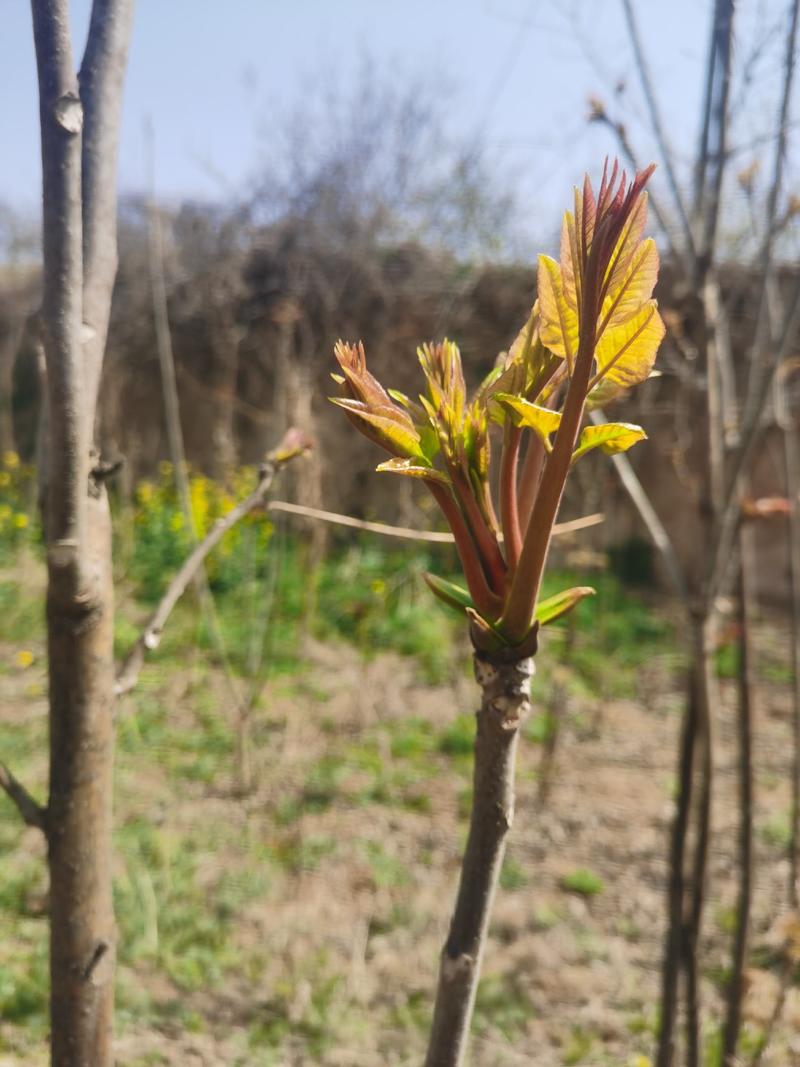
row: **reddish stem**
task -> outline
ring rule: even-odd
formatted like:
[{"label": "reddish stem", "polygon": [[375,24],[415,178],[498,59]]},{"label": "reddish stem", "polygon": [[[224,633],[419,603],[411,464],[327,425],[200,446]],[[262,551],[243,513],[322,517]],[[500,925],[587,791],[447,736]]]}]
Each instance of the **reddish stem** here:
[{"label": "reddish stem", "polygon": [[457,550],[469,591],[479,613],[489,621],[496,620],[502,609],[502,600],[490,589],[476,545],[459,507],[448,488],[437,482],[425,481],[427,485],[444,515],[454,535]]},{"label": "reddish stem", "polygon": [[517,480],[518,462],[522,432],[521,428],[513,426],[510,417],[506,418],[500,476],[500,506],[502,527],[504,538],[507,564],[511,573],[516,567],[522,547],[522,539],[518,507]]},{"label": "reddish stem", "polygon": [[537,435],[529,432],[529,439],[519,482],[518,504],[520,525],[523,537],[527,532],[535,504],[542,472],[546,455],[543,443]]},{"label": "reddish stem", "polygon": [[582,419],[594,358],[594,339],[597,316],[596,294],[598,287],[597,275],[603,260],[593,244],[586,268],[579,346],[552,452],[547,458],[517,567],[500,624],[508,640],[513,643],[520,643],[528,632],[537,598],[555,520],[562,497]]},{"label": "reddish stem", "polygon": [[477,501],[472,488],[462,470],[454,467],[451,471],[455,493],[485,569],[490,587],[496,594],[502,596],[504,590],[506,577],[506,565],[496,538],[490,529]]}]

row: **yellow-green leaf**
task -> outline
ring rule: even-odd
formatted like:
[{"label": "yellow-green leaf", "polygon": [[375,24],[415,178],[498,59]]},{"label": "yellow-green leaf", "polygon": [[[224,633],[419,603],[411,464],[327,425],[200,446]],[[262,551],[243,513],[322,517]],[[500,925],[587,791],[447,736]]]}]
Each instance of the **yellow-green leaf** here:
[{"label": "yellow-green leaf", "polygon": [[468,608],[474,609],[474,602],[469,592],[451,582],[430,573],[424,573],[423,578],[431,590],[440,600],[459,611],[463,612]]},{"label": "yellow-green leaf", "polygon": [[378,465],[375,471],[395,473],[437,482],[444,485],[450,485],[449,476],[435,468],[423,465],[410,458],[394,458]]},{"label": "yellow-green leaf", "polygon": [[541,407],[520,397],[504,393],[499,393],[492,400],[509,414],[516,426],[532,429],[539,437],[548,451],[550,450],[550,436],[557,431],[561,420],[561,414],[548,408]]},{"label": "yellow-green leaf", "polygon": [[658,252],[653,238],[644,241],[627,257],[623,273],[612,272],[610,285],[604,300],[598,330],[598,340],[606,330],[625,322],[637,313],[650,299],[657,279],[659,264]]},{"label": "yellow-green leaf", "polygon": [[519,361],[522,362],[527,358],[533,345],[538,322],[537,310],[535,305],[528,319],[509,349],[508,356],[508,363]]},{"label": "yellow-green leaf", "polygon": [[640,440],[646,439],[647,435],[641,427],[635,424],[619,423],[609,423],[611,424],[591,425],[586,427],[582,430],[577,447],[572,457],[572,463],[589,451],[599,448],[608,455],[626,451]]},{"label": "yellow-green leaf", "polygon": [[[638,198],[619,238],[609,264],[607,278],[609,292],[615,291],[620,287],[622,280],[628,272],[633,255],[638,252],[640,244],[646,223],[647,215],[648,195],[645,190]],[[652,290],[642,299],[648,299],[651,294]]]},{"label": "yellow-green leaf", "polygon": [[569,612],[584,598],[595,594],[595,590],[591,587],[573,587],[537,603],[534,614],[536,620],[541,625],[547,625],[562,617]]},{"label": "yellow-green leaf", "polygon": [[424,459],[419,435],[408,415],[400,409],[392,406],[368,407],[360,401],[346,398],[330,398],[333,403],[341,407],[352,417],[366,424],[365,434],[390,452],[403,457]]},{"label": "yellow-green leaf", "polygon": [[592,387],[587,397],[585,408],[587,412],[599,407],[602,407],[615,399],[624,391],[622,386],[607,379],[602,379],[596,385]]},{"label": "yellow-green leaf", "polygon": [[645,380],[651,372],[659,345],[666,331],[654,300],[650,300],[634,315],[625,322],[607,329],[600,340],[595,353],[597,368],[596,381],[606,379],[624,388],[628,388]]},{"label": "yellow-green leaf", "polygon": [[564,286],[560,267],[556,261],[546,255],[540,255],[537,282],[538,301],[540,316],[539,331],[542,343],[556,355],[567,359],[568,365],[572,365],[578,348],[579,336],[579,328],[578,315],[565,296]]},{"label": "yellow-green leaf", "polygon": [[340,340],[334,347],[334,353],[346,381],[338,383],[352,398],[365,403],[374,408],[389,405],[389,397],[384,388],[367,369],[365,352],[363,344],[353,345]]}]

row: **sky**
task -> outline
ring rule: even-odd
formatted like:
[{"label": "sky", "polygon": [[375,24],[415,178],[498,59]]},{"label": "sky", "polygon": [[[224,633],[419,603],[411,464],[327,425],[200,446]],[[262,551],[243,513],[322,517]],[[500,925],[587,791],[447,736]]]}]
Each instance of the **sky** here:
[{"label": "sky", "polygon": [[[156,194],[172,202],[187,198],[233,200],[255,179],[279,123],[310,91],[348,86],[364,53],[393,78],[440,77],[453,89],[447,98],[448,120],[456,134],[483,136],[500,173],[512,176],[532,214],[560,213],[585,169],[598,173],[604,155],[616,148],[608,130],[587,124],[587,97],[599,95],[623,118],[644,159],[654,155],[619,0],[292,0],[138,0],[125,90],[119,171],[122,191],[144,191],[147,186],[145,123],[153,122]],[[711,0],[635,0],[641,31],[680,174],[688,179],[697,132]],[[0,0],[4,28],[0,41],[0,144],[4,145],[0,182],[0,200],[25,213],[37,213],[40,177],[35,65],[27,0]],[[90,0],[71,0],[76,56],[81,55]],[[757,20],[769,0],[749,0]]]}]

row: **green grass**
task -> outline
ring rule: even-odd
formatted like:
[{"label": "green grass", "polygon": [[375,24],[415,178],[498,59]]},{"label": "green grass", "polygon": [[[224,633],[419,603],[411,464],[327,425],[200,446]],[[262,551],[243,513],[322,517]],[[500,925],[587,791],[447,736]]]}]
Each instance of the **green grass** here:
[{"label": "green grass", "polygon": [[602,879],[593,871],[583,868],[579,868],[564,875],[560,882],[562,889],[586,897],[596,896],[603,892],[604,886]]},{"label": "green grass", "polygon": [[500,1032],[506,1040],[513,1043],[525,1029],[534,1012],[528,993],[512,976],[502,977],[490,974],[484,976],[479,982],[475,1004],[474,1027],[477,1033]]},{"label": "green grass", "polygon": [[791,838],[791,824],[789,812],[781,812],[771,815],[759,828],[759,833],[765,843],[784,852],[788,848]]},{"label": "green grass", "polygon": [[[133,694],[121,704],[117,724],[115,907],[120,932],[117,1013],[120,1030],[141,1025],[192,1033],[209,1026],[201,997],[243,980],[259,991],[256,1011],[242,1023],[243,1063],[285,1063],[287,1046],[310,1063],[320,1061],[332,1047],[342,1048],[368,1021],[326,953],[310,954],[275,981],[269,944],[241,945],[241,918],[252,907],[268,910],[274,897],[316,871],[323,878],[353,860],[376,895],[376,912],[369,918],[370,936],[422,935],[428,919],[408,904],[417,870],[432,860],[423,847],[411,860],[387,839],[364,833],[347,841],[334,829],[338,812],[355,807],[387,826],[400,817],[426,825],[446,780],[463,830],[470,803],[475,720],[473,707],[436,706],[432,714],[384,715],[345,731],[327,704],[336,687],[323,670],[307,671],[305,636],[349,645],[366,658],[386,651],[410,658],[420,683],[446,684],[469,668],[463,619],[434,600],[421,579],[425,569],[453,578],[453,551],[396,549],[368,538],[336,542],[316,575],[316,611],[305,620],[309,576],[302,539],[249,527],[210,567],[218,617],[232,671],[240,681],[255,675],[270,688],[255,714],[252,740],[272,773],[280,772],[286,723],[272,705],[286,698],[315,724],[323,743],[310,755],[294,753],[291,774],[264,792],[233,826],[204,808],[192,818],[192,802],[220,796],[232,777],[234,758],[233,716],[224,696],[217,645],[192,591],[178,605]],[[532,715],[523,727],[525,744],[544,744],[556,724],[546,703],[557,680],[570,696],[632,694],[643,659],[664,655],[671,628],[611,576],[597,578],[598,596],[581,604],[574,618],[544,633]],[[14,949],[0,960],[0,1015],[31,1047],[44,1041],[47,1024],[46,918],[40,910],[46,870],[39,855],[20,860],[21,829],[10,805],[0,796],[0,852],[11,857],[0,885],[0,943]],[[0,547],[11,565],[0,573],[0,639],[11,651],[0,666],[26,700],[44,702],[43,563],[36,533]],[[144,533],[123,515],[117,541],[118,599],[114,652],[124,657],[187,545],[171,523],[169,501]],[[475,1029],[514,1042],[524,1034],[533,1010],[522,981],[488,974],[479,986]],[[43,713],[0,724],[0,755],[39,795],[44,787],[45,718]],[[430,1025],[430,991],[420,987],[393,991],[380,1023],[418,1035]],[[526,870],[511,852],[500,877],[505,893],[532,893]],[[576,871],[564,878],[563,889],[589,896],[602,891],[602,881],[590,871]],[[563,917],[531,896],[531,917],[541,931],[557,925]],[[581,574],[549,575],[543,595],[587,581]],[[13,659],[18,649],[31,651],[34,662],[23,668]],[[582,1054],[584,1035],[572,1033],[568,1053]],[[131,1062],[158,1064],[158,1054]]]}]

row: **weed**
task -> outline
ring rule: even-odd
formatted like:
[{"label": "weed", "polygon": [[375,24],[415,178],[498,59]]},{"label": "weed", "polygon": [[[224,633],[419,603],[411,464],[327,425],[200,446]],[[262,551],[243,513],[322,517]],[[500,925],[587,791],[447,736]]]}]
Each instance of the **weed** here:
[{"label": "weed", "polygon": [[474,748],[475,726],[474,716],[466,714],[460,714],[453,721],[440,735],[438,743],[438,748],[441,753],[451,756],[464,757],[470,757]]},{"label": "weed", "polygon": [[788,848],[791,837],[791,823],[789,814],[785,812],[773,814],[758,830],[765,843],[784,852]]},{"label": "weed", "polygon": [[588,1057],[593,1054],[596,1038],[593,1033],[581,1027],[574,1027],[571,1032],[563,1053],[563,1062],[566,1067],[571,1067],[587,1062]]},{"label": "weed", "polygon": [[560,881],[561,889],[587,897],[591,897],[599,894],[605,889],[602,880],[597,874],[586,868],[579,868],[564,875]]},{"label": "weed", "polygon": [[475,1025],[477,1032],[482,1033],[492,1030],[498,1031],[509,1041],[513,1041],[526,1027],[533,1014],[533,1009],[528,995],[518,982],[509,976],[505,978],[494,975],[487,975],[479,982],[475,1007]]},{"label": "weed", "polygon": [[503,889],[508,890],[513,890],[524,888],[528,883],[528,878],[524,870],[521,865],[507,854],[506,855],[500,877],[500,884]]}]

